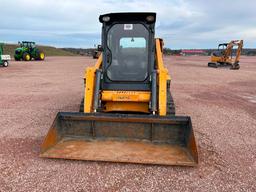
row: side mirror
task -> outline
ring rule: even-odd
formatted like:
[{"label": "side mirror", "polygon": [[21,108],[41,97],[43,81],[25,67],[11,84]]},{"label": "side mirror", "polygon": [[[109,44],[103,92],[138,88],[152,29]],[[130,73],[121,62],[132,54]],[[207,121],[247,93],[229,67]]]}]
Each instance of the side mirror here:
[{"label": "side mirror", "polygon": [[98,51],[103,51],[103,49],[101,45],[98,45]]}]

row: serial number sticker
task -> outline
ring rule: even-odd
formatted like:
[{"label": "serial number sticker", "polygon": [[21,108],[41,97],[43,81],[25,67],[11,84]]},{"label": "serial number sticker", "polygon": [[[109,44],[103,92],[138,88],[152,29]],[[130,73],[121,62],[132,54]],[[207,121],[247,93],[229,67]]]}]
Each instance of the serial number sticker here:
[{"label": "serial number sticker", "polygon": [[124,30],[133,30],[133,24],[124,24]]}]

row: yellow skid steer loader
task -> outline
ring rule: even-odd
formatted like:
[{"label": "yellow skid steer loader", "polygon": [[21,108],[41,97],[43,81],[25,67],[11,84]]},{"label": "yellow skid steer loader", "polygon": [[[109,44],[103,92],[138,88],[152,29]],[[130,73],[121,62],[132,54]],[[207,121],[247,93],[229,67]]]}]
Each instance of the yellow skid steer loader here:
[{"label": "yellow skid steer loader", "polygon": [[95,66],[87,68],[85,74],[85,79],[84,96],[80,108],[80,112],[59,112],[41,147],[40,157],[85,160],[151,164],[195,166],[198,162],[198,154],[190,117],[186,116],[175,116],[175,110],[170,91],[170,77],[166,68],[164,67],[162,55],[163,49],[163,40],[154,38],[156,15],[155,13],[111,13],[102,15],[98,18],[103,25],[102,30],[102,53],[98,59]]}]

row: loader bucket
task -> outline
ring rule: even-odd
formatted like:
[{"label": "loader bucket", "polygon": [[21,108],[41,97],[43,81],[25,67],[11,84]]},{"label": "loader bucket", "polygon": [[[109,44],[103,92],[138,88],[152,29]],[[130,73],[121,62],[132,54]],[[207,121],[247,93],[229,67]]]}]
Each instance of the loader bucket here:
[{"label": "loader bucket", "polygon": [[59,158],[81,160],[120,162],[135,163],[169,165],[194,166],[198,163],[198,158],[197,149],[191,123],[190,117],[182,116],[170,116],[162,117],[150,115],[107,114],[86,113],[60,112],[55,119],[53,124],[42,144],[40,156],[48,158]]}]

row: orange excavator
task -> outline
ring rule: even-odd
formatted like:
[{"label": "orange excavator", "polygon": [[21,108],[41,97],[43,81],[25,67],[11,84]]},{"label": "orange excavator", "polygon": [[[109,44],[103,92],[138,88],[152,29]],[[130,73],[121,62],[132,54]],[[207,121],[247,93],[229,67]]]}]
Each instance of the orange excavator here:
[{"label": "orange excavator", "polygon": [[[230,69],[236,70],[240,68],[239,61],[240,63],[240,57],[243,46],[243,40],[233,40],[228,43],[225,43],[219,44],[218,49],[217,51],[212,52],[211,56],[211,60],[208,64],[208,67],[212,67],[216,68],[221,67],[230,67]],[[236,53],[234,56],[233,53],[234,48],[237,48]]]}]

